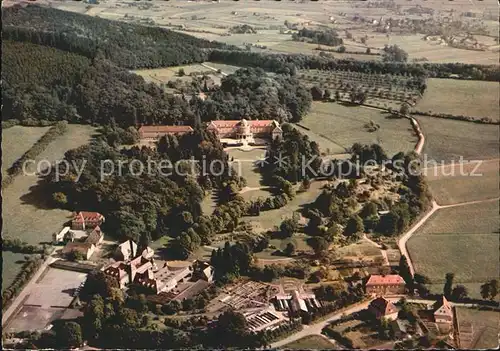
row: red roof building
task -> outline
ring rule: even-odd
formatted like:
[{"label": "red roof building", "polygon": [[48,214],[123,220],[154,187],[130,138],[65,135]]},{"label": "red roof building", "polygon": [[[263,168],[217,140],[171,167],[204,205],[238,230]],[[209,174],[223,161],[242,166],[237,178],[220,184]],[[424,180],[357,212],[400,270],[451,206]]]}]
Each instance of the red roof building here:
[{"label": "red roof building", "polygon": [[212,121],[208,124],[207,129],[212,131],[220,138],[245,139],[253,139],[253,137],[268,138],[274,139],[282,136],[282,130],[277,121],[273,120],[249,120],[243,119],[241,120],[216,120]]},{"label": "red roof building", "polygon": [[143,126],[139,128],[139,133],[141,140],[148,141],[155,141],[159,139],[165,135],[181,135],[192,132],[194,131],[192,127],[179,125],[180,126]]},{"label": "red roof building", "polygon": [[382,297],[378,297],[377,299],[373,300],[370,304],[369,309],[376,319],[380,319],[385,318],[389,320],[393,320],[397,319],[398,313],[398,309],[389,301]]},{"label": "red roof building", "polygon": [[435,322],[438,323],[442,323],[449,324],[453,322],[453,308],[451,305],[444,296],[443,296],[440,301],[439,299],[434,306],[434,313]]},{"label": "red roof building", "polygon": [[371,275],[367,282],[365,286],[366,293],[376,296],[391,295],[399,295],[405,293],[405,282],[401,276],[397,275]]},{"label": "red roof building", "polygon": [[94,228],[101,225],[105,220],[104,216],[99,213],[95,212],[90,212],[83,211],[76,213],[72,221],[72,226],[71,224],[72,229],[79,230],[85,230],[89,228]]}]

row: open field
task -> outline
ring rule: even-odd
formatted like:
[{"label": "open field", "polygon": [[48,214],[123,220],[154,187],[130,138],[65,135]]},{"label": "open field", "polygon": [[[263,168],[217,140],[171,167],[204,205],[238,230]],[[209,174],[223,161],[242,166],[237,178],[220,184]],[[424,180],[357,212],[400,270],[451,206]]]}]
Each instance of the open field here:
[{"label": "open field", "polygon": [[308,349],[331,349],[335,346],[332,342],[328,341],[325,337],[317,335],[310,335],[288,344],[281,347],[284,349],[303,349],[301,350]]},{"label": "open field", "polygon": [[[472,201],[483,200],[498,197],[500,197],[500,191],[499,186],[500,182],[499,169],[499,160],[487,160],[472,163],[465,165],[458,165],[441,166],[431,169],[426,170],[427,179],[432,193],[438,204],[443,205]],[[471,176],[477,174],[481,176]],[[474,171],[477,165],[478,169]],[[461,173],[460,169],[464,170]]]},{"label": "open field", "polygon": [[498,82],[472,81],[431,78],[427,80],[427,88],[422,99],[417,104],[415,109],[422,112],[442,113],[456,115],[462,115],[476,117],[487,117],[498,120],[500,115],[499,96],[499,89]]},{"label": "open field", "polygon": [[472,323],[474,336],[472,344],[470,346],[471,349],[494,349],[498,348],[498,337],[500,330],[500,313],[495,311],[484,311],[462,307],[456,307],[456,312],[459,323],[465,322],[466,321]]},{"label": "open field", "polygon": [[477,283],[498,277],[500,273],[498,244],[499,236],[499,205],[497,201],[489,201],[483,203],[442,209],[438,210],[417,232],[408,242],[408,249],[416,271],[429,277],[433,283],[443,283],[446,272],[451,272],[455,274],[455,283]]},{"label": "open field", "polygon": [[[59,209],[52,209],[47,203],[48,197],[43,186],[38,184],[40,178],[35,175],[20,175],[2,192],[3,200],[2,206],[3,222],[2,235],[20,239],[31,244],[38,244],[42,242],[50,242],[52,234],[61,228],[65,222],[71,219],[71,212]],[[35,161],[45,160],[54,161],[63,158],[66,151],[88,143],[95,131],[93,127],[81,125],[68,125],[68,131],[48,145]],[[12,261],[4,260],[3,272],[12,272],[17,271],[11,266],[16,264]],[[37,169],[28,169],[29,172]]]},{"label": "open field", "polygon": [[433,159],[439,162],[443,161],[448,162],[452,161],[459,162],[461,156],[466,160],[474,160],[497,159],[500,155],[499,149],[500,145],[499,139],[500,135],[500,129],[498,125],[488,125],[440,118],[426,117],[418,116],[417,119],[425,136],[425,142],[423,153],[429,159]]},{"label": "open field", "polygon": [[310,237],[302,233],[295,233],[291,238],[281,239],[274,238],[269,241],[269,245],[276,248],[268,248],[254,255],[259,259],[263,259],[267,260],[276,259],[278,260],[286,258],[286,256],[274,255],[271,254],[277,250],[284,250],[288,243],[293,243],[295,247],[296,251],[302,251],[312,253],[312,249],[307,243],[307,241]]},{"label": "open field", "polygon": [[1,166],[2,175],[4,175],[6,170],[27,151],[32,147],[34,143],[44,135],[51,127],[34,127],[14,126],[4,130],[2,130],[2,168]]},{"label": "open field", "polygon": [[[450,17],[448,10],[455,11],[455,19],[464,22],[480,22],[490,35],[498,36],[498,23],[494,17],[499,13],[494,1],[474,2],[463,0],[456,0],[452,2],[433,0],[410,2],[403,0],[393,1],[400,8],[369,7],[358,2],[338,1],[324,1],[313,4],[309,2],[287,2],[265,1],[254,3],[229,1],[213,2],[204,1],[133,3],[109,0],[98,5],[68,1],[52,2],[52,6],[62,9],[115,20],[161,26],[210,40],[215,40],[243,47],[248,43],[266,47],[265,51],[316,54],[315,45],[291,42],[291,35],[279,31],[287,31],[284,21],[303,27],[315,28],[319,26],[336,29],[348,50],[352,51],[351,47],[358,47],[363,52],[368,46],[373,50],[381,49],[386,45],[398,45],[408,52],[410,60],[425,58],[428,62],[455,62],[489,64],[498,64],[498,54],[493,37],[474,34],[475,39],[488,47],[486,51],[477,51],[454,48],[447,45],[441,45],[436,41],[423,41],[424,33],[398,35],[376,32],[376,27],[372,22],[381,18],[406,19],[425,19],[427,15],[410,14],[405,11],[418,5],[435,10],[434,17]],[[257,34],[229,34],[230,28],[242,24],[250,25],[257,30]],[[335,58],[344,58],[352,55],[354,59],[380,59],[376,55],[365,58],[361,55],[340,54],[334,53]],[[460,17],[465,12],[477,13],[476,19]],[[366,44],[361,44],[360,37],[368,37]],[[353,34],[350,39],[346,34],[346,30]],[[359,21],[360,16],[366,21]]]},{"label": "open field", "polygon": [[204,64],[208,65],[206,66],[212,67],[216,69],[220,69],[223,73],[227,74],[231,74],[235,72],[242,67],[237,66],[224,64],[212,62],[205,62]]},{"label": "open field", "polygon": [[[368,144],[377,143],[381,145],[390,157],[400,151],[407,152],[413,150],[416,143],[417,139],[409,122],[407,119],[399,119],[389,118],[379,110],[355,106],[345,106],[335,103],[313,102],[311,110],[307,116],[299,124],[306,127],[312,132],[320,136],[329,140],[339,147],[332,153],[343,153],[355,143],[359,143]],[[381,127],[375,132],[369,132],[365,126],[372,121]]]},{"label": "open field", "polygon": [[[425,58],[429,62],[441,63],[454,62],[485,64],[498,64],[498,52],[490,51],[478,51],[455,48],[445,45],[441,45],[428,41],[423,40],[424,34],[406,35],[390,35],[388,39],[384,33],[369,33],[369,38],[367,42],[368,46],[372,47],[382,48],[386,45],[397,45],[408,53],[409,60]],[[429,3],[425,3],[426,8]]]}]

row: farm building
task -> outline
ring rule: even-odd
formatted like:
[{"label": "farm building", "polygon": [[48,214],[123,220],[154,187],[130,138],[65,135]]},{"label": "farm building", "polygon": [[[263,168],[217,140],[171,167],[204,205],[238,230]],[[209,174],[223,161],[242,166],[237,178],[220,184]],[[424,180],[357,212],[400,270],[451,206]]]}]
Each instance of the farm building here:
[{"label": "farm building", "polygon": [[287,320],[282,313],[276,311],[275,307],[272,304],[267,307],[263,309],[253,312],[246,313],[244,316],[247,321],[247,324],[251,332],[256,332],[264,330],[273,330],[277,328],[284,322]]},{"label": "farm building", "polygon": [[96,226],[88,236],[85,241],[87,243],[97,246],[102,243],[103,239],[104,239],[104,235],[101,230],[99,226]]},{"label": "farm building", "polygon": [[77,230],[83,230],[87,229],[94,228],[101,225],[105,221],[105,217],[99,213],[95,212],[90,212],[82,211],[75,214],[72,220],[71,228]]},{"label": "farm building", "polygon": [[192,132],[194,131],[192,127],[188,126],[184,126],[178,125],[180,126],[143,126],[139,128],[139,133],[141,141],[155,141],[159,140],[162,136],[169,135],[181,135]]},{"label": "farm building", "polygon": [[444,296],[439,300],[438,300],[434,306],[434,318],[436,323],[452,324],[453,320],[453,308]]},{"label": "farm building", "polygon": [[301,311],[307,312],[311,308],[316,308],[320,307],[320,304],[313,293],[301,293],[297,290],[293,290],[290,294],[284,294],[276,295],[274,302],[277,309],[282,311],[284,310]]},{"label": "farm building", "polygon": [[70,242],[66,244],[67,245],[63,248],[62,253],[64,256],[69,255],[75,252],[79,252],[86,260],[89,260],[96,248],[96,246],[92,244],[84,242]]},{"label": "farm building", "polygon": [[369,311],[373,314],[376,319],[380,319],[384,318],[392,321],[397,319],[398,315],[398,309],[389,301],[382,297],[378,297],[378,298],[372,301],[369,306]]},{"label": "farm building", "polygon": [[405,282],[401,276],[397,275],[371,275],[367,282],[365,286],[366,293],[374,296],[393,295],[397,295],[404,294],[405,290]]},{"label": "farm building", "polygon": [[132,240],[128,240],[124,242],[120,244],[119,244],[115,251],[114,255],[117,260],[120,261],[126,261],[136,256],[137,254],[137,244]]}]

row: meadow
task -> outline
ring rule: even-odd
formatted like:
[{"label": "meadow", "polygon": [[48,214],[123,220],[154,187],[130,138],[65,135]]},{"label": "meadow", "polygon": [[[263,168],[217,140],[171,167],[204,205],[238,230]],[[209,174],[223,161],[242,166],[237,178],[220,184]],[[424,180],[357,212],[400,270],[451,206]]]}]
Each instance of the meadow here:
[{"label": "meadow", "polygon": [[[483,200],[498,197],[500,197],[500,191],[499,187],[500,181],[498,160],[485,160],[461,166],[465,175],[460,175],[460,165],[456,165],[442,166],[435,169],[426,169],[427,180],[434,198],[439,205],[445,205],[464,202]],[[478,169],[474,171],[474,168],[479,164]],[[471,176],[475,174],[480,176]]]},{"label": "meadow", "polygon": [[463,307],[456,307],[457,320],[461,321],[467,321],[472,323],[474,332],[476,337],[473,344],[469,346],[472,349],[493,349],[498,348],[498,337],[500,330],[500,314],[496,311],[486,311]]},{"label": "meadow", "polygon": [[498,120],[500,115],[499,96],[498,82],[492,82],[463,80],[443,79],[431,78],[427,80],[427,88],[422,98],[415,107],[416,111],[427,112],[469,116],[474,117],[487,117]]},{"label": "meadow", "polygon": [[[48,203],[50,197],[37,175],[25,175],[21,174],[15,178],[11,185],[2,191],[2,213],[3,221],[2,236],[8,236],[12,238],[18,238],[30,244],[35,244],[51,242],[52,234],[61,229],[64,223],[71,219],[71,212],[66,210],[52,209]],[[53,162],[63,158],[66,151],[88,143],[95,132],[95,128],[82,125],[68,125],[68,131],[48,145],[46,149],[34,161],[47,160]],[[17,264],[8,256],[4,256],[3,269],[9,276],[17,274]],[[9,152],[9,146],[4,146],[4,152]],[[28,171],[32,172],[37,169],[28,167]]]},{"label": "meadow", "polygon": [[281,348],[286,349],[296,349],[300,350],[311,349],[332,349],[335,345],[325,337],[318,335],[310,335],[285,345]]},{"label": "meadow", "polygon": [[498,244],[499,236],[499,205],[497,200],[474,204],[440,209],[426,222],[408,242],[408,249],[416,272],[428,276],[434,284],[444,283],[445,274],[451,272],[455,274],[455,283],[482,283],[488,279],[498,278],[500,273]]},{"label": "meadow", "polygon": [[[390,157],[400,151],[406,152],[412,151],[417,141],[417,139],[411,126],[407,119],[400,119],[388,118],[389,115],[375,109],[356,106],[345,106],[337,103],[319,102],[313,102],[311,110],[307,115],[300,123],[300,125],[310,129],[310,132],[314,133],[338,146],[333,153],[344,153],[355,143],[371,144],[376,143],[381,145]],[[372,121],[379,125],[379,129],[373,132],[369,132],[366,125]],[[320,148],[326,149],[328,146],[325,147],[320,144]],[[322,142],[318,138],[317,142]]]},{"label": "meadow", "polygon": [[423,155],[427,155],[428,158],[438,161],[448,163],[452,161],[458,162],[462,156],[464,160],[478,160],[495,159],[499,158],[500,136],[500,130],[498,125],[488,125],[462,121],[420,116],[415,118],[418,120],[425,138],[425,142],[423,150]]},{"label": "meadow", "polygon": [[7,169],[26,152],[31,148],[33,144],[41,138],[51,127],[34,127],[14,126],[10,128],[2,130],[2,140],[1,144],[2,150],[2,175],[4,175]]}]

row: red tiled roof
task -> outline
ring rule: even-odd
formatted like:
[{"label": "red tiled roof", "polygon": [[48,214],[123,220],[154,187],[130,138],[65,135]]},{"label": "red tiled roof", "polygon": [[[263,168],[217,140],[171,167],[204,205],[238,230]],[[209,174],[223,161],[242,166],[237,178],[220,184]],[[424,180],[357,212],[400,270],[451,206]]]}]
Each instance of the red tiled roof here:
[{"label": "red tiled roof", "polygon": [[376,285],[394,285],[405,284],[405,282],[401,276],[397,275],[371,275],[369,279],[366,284],[367,286]]},{"label": "red tiled roof", "polygon": [[164,126],[143,126],[139,128],[139,133],[183,133],[192,132],[193,130],[194,129],[190,126],[178,125],[180,126],[168,126],[162,125]]},{"label": "red tiled roof", "polygon": [[103,218],[103,217],[100,213],[94,212],[80,211],[74,216],[74,220],[80,221],[91,220],[99,220]]},{"label": "red tiled roof", "polygon": [[98,226],[94,228],[94,229],[89,235],[86,239],[85,242],[92,244],[97,244],[103,235],[101,230],[99,226]]},{"label": "red tiled roof", "polygon": [[392,314],[397,312],[398,311],[396,307],[389,301],[382,297],[379,297],[371,302],[370,306],[374,309],[376,309],[380,314],[384,316]]},{"label": "red tiled roof", "polygon": [[76,251],[81,252],[81,253],[86,255],[88,251],[91,247],[93,245],[89,243],[75,242],[68,242],[62,251],[63,254],[67,254],[71,252]]},{"label": "red tiled roof", "polygon": [[[217,127],[233,127],[241,123],[242,120],[214,120],[210,123]],[[250,126],[257,127],[263,127],[271,125],[274,121],[272,120],[247,120]]]}]

